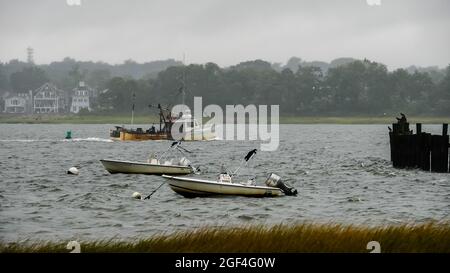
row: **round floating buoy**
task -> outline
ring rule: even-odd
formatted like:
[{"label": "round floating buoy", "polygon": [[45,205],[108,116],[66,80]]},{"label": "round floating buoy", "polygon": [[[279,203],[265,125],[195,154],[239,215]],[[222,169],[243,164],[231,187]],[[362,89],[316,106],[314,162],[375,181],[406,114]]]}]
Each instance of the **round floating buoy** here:
[{"label": "round floating buoy", "polygon": [[76,175],[80,174],[79,173],[79,170],[75,167],[71,167],[67,172],[67,174]]},{"label": "round floating buoy", "polygon": [[351,197],[346,200],[349,202],[358,202],[362,201],[362,199],[358,197]]},{"label": "round floating buoy", "polygon": [[134,192],[132,195],[133,198],[138,199],[142,199],[142,197],[140,193],[138,192]]}]

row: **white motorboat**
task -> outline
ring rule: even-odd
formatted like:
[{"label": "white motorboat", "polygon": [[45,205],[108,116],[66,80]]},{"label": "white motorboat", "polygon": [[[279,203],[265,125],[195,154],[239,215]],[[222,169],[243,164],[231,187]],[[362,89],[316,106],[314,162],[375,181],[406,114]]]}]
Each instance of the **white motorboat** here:
[{"label": "white motorboat", "polygon": [[108,159],[102,159],[101,162],[107,171],[112,174],[117,173],[122,173],[145,174],[154,174],[158,175],[167,174],[176,174],[178,175],[189,174],[193,172],[193,168],[189,165],[174,165],[170,162],[165,163],[161,164],[158,162],[151,163],[141,162],[127,161],[123,161]]},{"label": "white motorboat", "polygon": [[275,187],[261,186],[256,186],[251,182],[245,183],[225,182],[221,180],[216,181],[200,179],[188,177],[182,177],[163,175],[164,178],[169,179],[168,184],[172,190],[186,197],[192,197],[216,195],[235,195],[259,197],[270,197],[282,195],[281,189]]},{"label": "white motorboat", "polygon": [[[185,158],[182,150],[189,152],[180,146],[181,142],[173,142],[170,148],[159,157],[153,155],[145,162],[127,161],[108,159],[104,159],[100,160],[106,170],[112,174],[117,173],[147,174],[152,174],[156,175],[169,174],[184,175],[189,174],[195,172],[196,169],[191,165],[189,160]],[[171,150],[176,150],[182,154],[183,156],[179,161],[175,161],[175,159],[168,159],[167,153]]]},{"label": "white motorboat", "polygon": [[[212,180],[189,177],[182,177],[166,175],[162,176],[170,181],[166,182],[173,191],[186,197],[195,197],[217,195],[235,195],[255,197],[273,197],[283,195],[296,195],[298,191],[283,183],[280,177],[274,173],[270,174],[266,181],[264,186],[257,186],[253,179],[250,179],[246,181],[234,182],[233,179],[240,167],[234,172],[230,174],[227,172],[222,172],[216,181]],[[246,163],[256,152],[256,149],[249,152],[245,158]]]}]

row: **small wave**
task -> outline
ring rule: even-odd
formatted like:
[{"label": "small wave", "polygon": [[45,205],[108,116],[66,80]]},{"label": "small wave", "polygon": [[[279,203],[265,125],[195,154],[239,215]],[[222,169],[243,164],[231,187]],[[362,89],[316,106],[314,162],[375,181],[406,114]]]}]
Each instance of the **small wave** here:
[{"label": "small wave", "polygon": [[22,142],[26,143],[39,142],[54,142],[58,141],[67,142],[77,142],[81,141],[94,142],[113,142],[113,140],[109,139],[94,137],[90,137],[86,138],[82,138],[66,139],[0,139],[0,142]]},{"label": "small wave", "polygon": [[237,218],[242,220],[249,221],[254,219],[255,218],[249,215],[244,215],[246,214],[237,216]]},{"label": "small wave", "polygon": [[347,202],[360,202],[364,200],[359,197],[355,196],[347,198]]},{"label": "small wave", "polygon": [[45,142],[52,141],[54,140],[44,139],[1,139],[0,142]]},{"label": "small wave", "polygon": [[82,138],[66,139],[62,140],[65,141],[73,141],[75,142],[80,141],[97,142],[113,142],[113,140],[109,139],[94,137],[89,137],[87,138]]}]

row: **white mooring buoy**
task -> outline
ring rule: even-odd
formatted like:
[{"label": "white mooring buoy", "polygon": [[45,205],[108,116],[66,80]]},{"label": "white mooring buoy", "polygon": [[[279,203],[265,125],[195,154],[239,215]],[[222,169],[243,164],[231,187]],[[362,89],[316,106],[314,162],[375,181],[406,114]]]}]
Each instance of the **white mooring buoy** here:
[{"label": "white mooring buoy", "polygon": [[75,167],[71,167],[67,172],[67,174],[76,175],[80,174],[79,173],[79,170]]},{"label": "white mooring buoy", "polygon": [[142,199],[142,197],[140,193],[138,192],[134,192],[132,195],[133,198],[138,199]]}]

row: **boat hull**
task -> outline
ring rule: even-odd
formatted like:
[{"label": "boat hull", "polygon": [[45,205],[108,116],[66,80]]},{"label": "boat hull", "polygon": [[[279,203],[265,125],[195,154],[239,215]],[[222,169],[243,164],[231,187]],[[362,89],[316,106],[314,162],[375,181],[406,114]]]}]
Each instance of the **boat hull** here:
[{"label": "boat hull", "polygon": [[112,174],[117,173],[140,174],[152,174],[156,175],[169,174],[185,175],[193,172],[190,166],[164,165],[146,163],[126,161],[106,160],[100,160],[103,165],[108,172]]},{"label": "boat hull", "polygon": [[[163,133],[152,134],[148,133],[138,133],[121,131],[119,137],[115,137],[111,136],[110,139],[117,141],[136,141],[157,140],[174,140],[170,135],[171,134]],[[181,140],[188,141],[214,140],[216,137],[214,133],[208,132],[196,132],[194,133],[190,133],[183,136]]]},{"label": "boat hull", "polygon": [[283,195],[280,189],[272,187],[260,186],[252,186],[235,183],[226,183],[207,180],[179,177],[164,175],[162,176],[169,180],[168,184],[171,189],[177,193],[186,197],[197,197],[219,195],[233,195],[253,197],[273,197]]},{"label": "boat hull", "polygon": [[137,133],[131,132],[121,131],[118,140],[125,141],[136,141],[155,140],[167,140],[172,138],[166,133],[157,133],[153,134],[149,133]]}]

